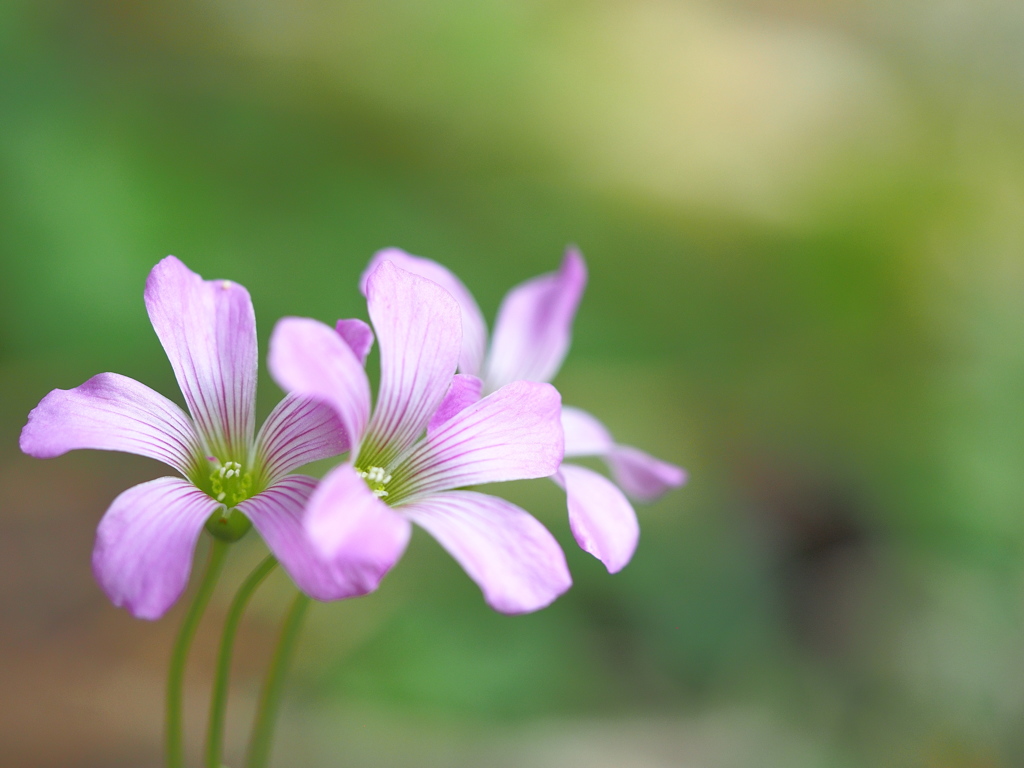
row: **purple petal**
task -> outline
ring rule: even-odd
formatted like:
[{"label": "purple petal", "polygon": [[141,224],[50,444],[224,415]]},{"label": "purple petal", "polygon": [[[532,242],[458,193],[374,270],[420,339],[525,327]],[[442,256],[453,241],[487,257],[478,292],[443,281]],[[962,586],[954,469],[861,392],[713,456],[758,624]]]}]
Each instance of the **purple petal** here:
[{"label": "purple petal", "polygon": [[365,361],[372,347],[374,339],[373,331],[368,324],[359,319],[341,319],[336,322],[336,331],[341,336],[354,352],[361,365],[365,365]]},{"label": "purple petal", "polygon": [[447,392],[456,370],[461,341],[461,324],[458,305],[451,295],[435,283],[400,269],[384,260],[366,282],[368,308],[378,339],[381,363],[381,379],[377,404],[360,457],[365,456],[377,466],[386,466],[413,444],[423,433]]},{"label": "purple petal", "polygon": [[268,366],[276,382],[288,392],[312,398],[330,405],[338,416],[354,450],[364,433],[370,410],[370,392],[368,380],[361,364],[353,350],[334,330],[315,320],[303,318],[285,318],[279,321],[272,334],[269,345]]},{"label": "purple petal", "polygon": [[91,378],[75,389],[51,391],[29,415],[29,419],[21,434],[20,445],[22,451],[37,458],[52,458],[71,450],[84,448],[123,451],[158,459],[186,475],[198,472],[199,438],[190,419],[177,405],[158,393],[131,378],[112,373],[104,373]]},{"label": "purple petal", "polygon": [[118,496],[110,506],[99,525],[93,555],[93,571],[102,588],[115,605],[126,608],[136,618],[159,619],[181,595],[188,582],[195,546],[205,522],[220,504],[184,479],[167,477],[158,479],[132,487]]},{"label": "purple petal", "polygon": [[257,351],[255,317],[249,294],[242,286],[227,280],[205,281],[175,257],[168,256],[157,264],[150,273],[145,290],[145,300],[151,321],[167,354],[196,425],[210,452],[221,460],[244,460],[253,438],[255,397],[257,374]]},{"label": "purple petal", "polygon": [[559,271],[534,278],[512,289],[506,296],[500,308],[495,326],[485,380],[488,390],[493,390],[512,381],[523,380],[544,382],[552,379],[557,372],[570,346],[572,325],[586,282],[586,268],[581,254],[573,247],[566,251]]},{"label": "purple petal", "polygon": [[475,376],[463,374],[457,374],[452,381],[447,394],[428,424],[428,435],[433,434],[441,426],[470,405],[480,400],[483,382]]},{"label": "purple petal", "polygon": [[636,548],[639,535],[639,525],[632,506],[617,486],[605,477],[586,468],[564,463],[554,478],[566,491],[570,525],[574,536],[581,548],[598,558],[610,573],[618,572],[630,561]]},{"label": "purple petal", "polygon": [[393,511],[372,492],[351,464],[346,463],[334,469],[324,478],[307,505],[305,529],[315,551],[344,571],[350,581],[365,593],[375,589],[383,577],[403,554],[411,532],[408,521]]},{"label": "purple petal", "polygon": [[571,579],[562,550],[550,532],[529,513],[504,499],[474,492],[456,491],[433,496],[402,507],[401,511],[433,536],[453,557],[480,587],[488,604],[497,611],[508,614],[517,614],[535,611],[548,605],[571,586]]},{"label": "purple petal", "polygon": [[613,450],[604,456],[617,483],[631,496],[641,501],[652,501],[670,489],[681,486],[687,481],[686,472],[678,466],[664,462],[634,447],[622,445],[616,445]]},{"label": "purple petal", "polygon": [[581,409],[569,406],[563,406],[561,414],[561,421],[565,436],[565,457],[603,455],[614,447],[614,440],[603,424],[590,414]]},{"label": "purple petal", "polygon": [[369,277],[383,261],[391,261],[395,266],[436,283],[453,296],[460,306],[463,338],[458,368],[461,373],[480,376],[487,340],[487,329],[481,312],[472,295],[461,281],[449,270],[433,260],[411,255],[400,249],[389,248],[377,252],[362,275],[361,284],[364,296],[367,292],[366,287]]},{"label": "purple petal", "polygon": [[326,561],[314,547],[303,526],[303,513],[317,485],[315,478],[299,475],[291,475],[237,506],[249,519],[300,590],[317,600],[328,601],[358,596],[371,591],[379,580],[370,580],[357,568],[349,568],[345,561]]},{"label": "purple petal", "polygon": [[521,381],[508,385],[463,410],[426,439],[403,463],[394,469],[394,493],[403,496],[427,494],[470,485],[549,476],[557,470],[563,455],[563,441],[560,420],[560,395],[552,385]]},{"label": "purple petal", "polygon": [[304,396],[289,394],[278,404],[265,421],[256,438],[255,446],[256,466],[262,471],[264,484],[270,484],[296,468],[317,460],[341,454],[349,450],[349,441],[343,426],[333,408],[319,401]]}]

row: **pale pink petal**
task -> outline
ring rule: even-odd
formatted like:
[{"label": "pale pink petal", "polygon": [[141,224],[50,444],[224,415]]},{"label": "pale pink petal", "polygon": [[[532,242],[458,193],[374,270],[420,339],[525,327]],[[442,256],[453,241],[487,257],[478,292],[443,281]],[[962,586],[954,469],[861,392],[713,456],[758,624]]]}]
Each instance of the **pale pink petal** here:
[{"label": "pale pink petal", "polygon": [[345,463],[327,474],[309,501],[304,522],[306,532],[315,551],[344,571],[349,582],[365,593],[375,589],[385,574],[400,558],[408,542],[411,530],[408,521],[393,511],[373,493],[351,464]]},{"label": "pale pink petal", "polygon": [[686,472],[680,467],[660,460],[634,447],[621,445],[617,445],[603,457],[608,464],[616,482],[631,496],[641,501],[652,501],[670,489],[681,486],[687,481]]},{"label": "pale pink petal", "polygon": [[563,406],[561,414],[561,421],[565,436],[565,457],[603,455],[614,447],[614,440],[603,424],[590,414],[581,409],[569,406]]},{"label": "pale pink petal", "polygon": [[598,558],[610,573],[618,572],[629,562],[636,548],[639,536],[639,527],[636,515],[630,503],[616,485],[603,476],[586,468],[569,464],[563,464],[554,479],[566,490],[570,526],[574,536],[581,548]]},{"label": "pale pink petal", "polygon": [[476,484],[551,476],[557,469],[563,457],[563,441],[560,420],[560,395],[552,385],[521,381],[508,385],[461,411],[420,444],[407,459],[393,470],[393,492],[396,497],[407,498]]},{"label": "pale pink petal", "polygon": [[278,322],[271,336],[268,357],[268,367],[276,382],[287,392],[312,398],[330,405],[337,414],[354,451],[363,435],[370,412],[370,394],[369,383],[361,363],[349,345],[331,328],[315,320],[303,318],[284,318]]},{"label": "pale pink petal", "polygon": [[425,278],[439,285],[454,297],[460,307],[462,321],[463,337],[458,369],[461,373],[479,376],[481,371],[487,340],[487,328],[481,312],[472,295],[461,281],[449,270],[433,260],[411,255],[398,248],[387,248],[376,253],[361,277],[361,286],[365,296],[368,278],[383,261],[390,261],[399,268]]},{"label": "pale pink petal", "polygon": [[374,341],[373,331],[368,324],[359,319],[341,319],[336,322],[336,331],[341,336],[354,352],[361,365],[365,365],[365,360],[371,349]]},{"label": "pale pink petal", "polygon": [[484,378],[489,392],[514,380],[550,381],[557,372],[570,346],[572,325],[586,282],[586,268],[579,250],[569,248],[557,273],[541,275],[513,288],[506,296],[499,310]]},{"label": "pale pink petal", "polygon": [[263,484],[270,484],[296,468],[317,460],[341,454],[349,450],[350,445],[344,428],[333,408],[320,401],[299,395],[291,394],[285,397],[270,414],[257,435],[255,445],[255,466],[261,471]]},{"label": "pale pink petal", "polygon": [[435,283],[398,268],[389,261],[383,261],[368,278],[366,283],[368,311],[378,338],[381,365],[381,376],[378,399],[360,457],[384,468],[409,448],[423,433],[447,392],[456,370],[461,342],[461,324],[458,305],[449,293]]},{"label": "pale pink petal", "polygon": [[474,492],[455,491],[432,496],[401,507],[401,512],[429,532],[455,559],[480,587],[488,604],[497,611],[508,614],[517,614],[535,611],[548,605],[571,586],[571,579],[562,550],[550,532],[529,513],[504,499]]},{"label": "pale pink petal", "polygon": [[99,525],[93,555],[93,570],[96,578],[114,605],[125,608],[137,618],[159,619],[181,595],[188,582],[195,546],[205,522],[220,504],[184,479],[165,477],[135,486],[120,494],[110,506]]},{"label": "pale pink petal", "polygon": [[93,377],[78,387],[70,390],[57,389],[50,392],[29,415],[29,419],[21,434],[20,445],[22,451],[37,458],[52,458],[71,450],[84,448],[123,451],[157,459],[188,475],[196,473],[201,452],[198,436],[191,421],[182,409],[163,396],[133,379],[115,373],[104,373]]},{"label": "pale pink petal", "polygon": [[463,374],[457,374],[452,381],[447,394],[428,424],[427,432],[430,436],[441,426],[467,407],[478,401],[481,397],[483,382],[475,376]]},{"label": "pale pink petal", "polygon": [[324,601],[334,600],[362,595],[373,589],[379,579],[368,578],[364,570],[357,566],[351,566],[343,560],[325,560],[314,547],[303,525],[303,511],[318,484],[314,478],[301,475],[290,475],[255,496],[242,502],[237,508],[247,516],[299,589],[311,597]]},{"label": "pale pink petal", "polygon": [[205,281],[175,257],[167,256],[152,269],[146,284],[145,301],[151,321],[171,363],[189,409],[208,450],[221,461],[245,459],[254,434],[254,416],[257,373],[257,348],[255,318],[249,294],[244,287],[227,280]]}]

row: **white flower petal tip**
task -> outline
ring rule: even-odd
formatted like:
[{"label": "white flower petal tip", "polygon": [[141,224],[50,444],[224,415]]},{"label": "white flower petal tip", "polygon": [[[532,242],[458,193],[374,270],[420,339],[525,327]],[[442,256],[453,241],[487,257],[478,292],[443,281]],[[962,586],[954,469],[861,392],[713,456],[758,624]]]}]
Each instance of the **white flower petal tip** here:
[{"label": "white flower petal tip", "polygon": [[630,446],[616,445],[614,449],[604,456],[615,480],[628,495],[640,501],[654,501],[669,490],[683,486],[688,479],[686,471],[680,467],[660,460],[641,450]]},{"label": "white flower petal tip", "polygon": [[450,553],[482,590],[486,601],[494,610],[507,614],[529,613],[548,606],[571,586],[572,582],[562,549],[544,526],[524,510],[500,498],[474,492],[455,491],[433,496],[402,507],[403,513],[426,530]]},{"label": "white flower petal tip", "polygon": [[541,275],[523,283],[509,291],[499,309],[484,378],[487,388],[491,391],[514,380],[550,381],[558,371],[570,346],[573,321],[585,288],[587,277],[585,264],[578,250],[569,248],[557,272]]},{"label": "white flower petal tip", "polygon": [[603,476],[586,468],[564,463],[553,479],[566,491],[570,526],[575,539],[581,548],[594,556],[604,564],[609,573],[616,573],[628,564],[636,549],[640,531],[636,515],[630,503],[616,485]]}]

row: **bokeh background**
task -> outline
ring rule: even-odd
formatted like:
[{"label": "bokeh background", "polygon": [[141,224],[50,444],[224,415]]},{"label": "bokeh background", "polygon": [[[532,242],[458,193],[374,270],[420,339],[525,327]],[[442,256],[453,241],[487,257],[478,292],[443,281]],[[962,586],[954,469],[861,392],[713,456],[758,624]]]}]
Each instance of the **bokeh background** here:
[{"label": "bokeh background", "polygon": [[[314,608],[299,651],[276,748],[277,766],[572,768],[1002,767],[1024,765],[1024,4],[1007,0],[684,0],[344,2],[305,0],[6,0],[0,11],[0,763],[13,768],[142,768],[159,765],[163,675],[180,608],[158,623],[137,622],[105,601],[88,568],[94,527],[111,499],[130,484],[165,474],[154,461],[87,451],[44,462],[20,456],[15,439],[28,411],[50,388],[75,386],[101,370],[128,374],[181,401],[169,366],[145,316],[141,293],[148,269],[169,252],[209,278],[233,278],[252,291],[263,345],[279,316],[366,316],[356,278],[375,249],[393,245],[443,261],[464,279],[490,319],[509,286],[555,267],[567,242],[581,246],[591,271],[571,353],[557,381],[566,401],[598,413],[619,439],[689,468],[690,485],[639,511],[643,534],[634,562],[614,577],[572,544],[560,491],[543,480],[504,489],[541,518],[564,544],[576,586],[547,610],[520,618],[494,614],[455,563],[421,531],[376,595]],[[293,587],[279,572],[258,595],[243,631],[235,671],[228,764],[237,766],[262,670]],[[197,641],[188,684],[191,747],[197,754],[218,628],[232,588],[264,552],[255,534],[239,545]],[[281,394],[264,375],[258,400],[265,415]]]}]

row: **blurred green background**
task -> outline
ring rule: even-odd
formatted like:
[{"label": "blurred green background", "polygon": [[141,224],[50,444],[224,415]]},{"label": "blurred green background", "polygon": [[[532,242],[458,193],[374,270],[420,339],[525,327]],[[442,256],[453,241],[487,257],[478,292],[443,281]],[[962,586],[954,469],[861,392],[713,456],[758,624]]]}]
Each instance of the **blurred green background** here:
[{"label": "blurred green background", "polygon": [[[71,388],[101,370],[129,374],[181,402],[168,364],[146,318],[141,293],[150,267],[171,252],[206,277],[235,279],[252,291],[263,344],[279,316],[366,317],[356,278],[374,251],[391,244],[444,262],[465,280],[490,319],[510,286],[556,266],[567,242],[581,246],[591,271],[571,353],[557,381],[566,401],[597,413],[620,439],[688,468],[690,484],[639,510],[643,537],[633,563],[613,577],[571,542],[561,492],[543,480],[502,489],[541,518],[564,545],[576,585],[544,612],[512,619],[492,612],[457,565],[421,531],[376,595],[314,608],[299,652],[276,750],[277,766],[572,768],[1006,767],[1024,763],[1024,4],[1007,0],[693,0],[349,2],[6,0],[0,7],[0,746],[5,767],[134,768],[159,765],[163,674],[181,607],[157,624],[136,621],[108,604],[89,573],[92,535],[105,506],[127,485],[166,473],[154,461],[85,451],[42,463],[19,455],[15,439],[29,409],[52,387]],[[266,659],[293,587],[280,572],[257,597],[237,652],[228,763],[236,766]],[[197,753],[218,630],[232,587],[263,554],[253,535],[239,546],[199,637],[188,679],[191,746]],[[263,415],[281,394],[264,374],[259,397]]]}]

